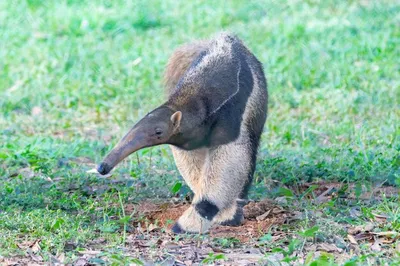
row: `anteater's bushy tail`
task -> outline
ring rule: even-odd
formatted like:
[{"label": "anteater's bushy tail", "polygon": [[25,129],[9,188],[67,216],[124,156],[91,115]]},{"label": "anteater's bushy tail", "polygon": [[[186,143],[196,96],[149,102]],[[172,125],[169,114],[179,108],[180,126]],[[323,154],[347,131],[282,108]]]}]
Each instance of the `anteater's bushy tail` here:
[{"label": "anteater's bushy tail", "polygon": [[164,73],[164,82],[167,95],[170,95],[178,83],[180,79],[185,73],[188,69],[192,63],[199,55],[203,51],[207,49],[208,45],[208,41],[197,41],[178,47],[173,53],[169,59]]}]

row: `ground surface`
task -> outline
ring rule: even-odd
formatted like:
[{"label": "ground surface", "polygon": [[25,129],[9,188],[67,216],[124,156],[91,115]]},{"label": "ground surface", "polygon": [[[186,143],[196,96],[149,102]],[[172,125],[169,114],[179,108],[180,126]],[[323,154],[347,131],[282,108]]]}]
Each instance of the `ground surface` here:
[{"label": "ground surface", "polygon": [[[400,182],[400,64],[400,6],[397,1],[121,1],[74,1],[5,0],[0,3],[0,264],[45,264],[51,262],[80,265],[91,264],[133,264],[162,262],[166,265],[200,263],[248,264],[252,263],[334,265],[395,265],[400,262],[400,211],[398,194]],[[247,206],[245,225],[237,228],[216,227],[206,236],[174,236],[167,232],[173,221],[187,206],[188,190],[177,172],[169,148],[163,146],[142,150],[119,165],[111,177],[103,178],[88,173],[137,120],[163,101],[161,79],[163,67],[175,47],[192,39],[209,37],[222,29],[236,32],[264,64],[270,88],[270,112],[263,138],[250,202]]]}]

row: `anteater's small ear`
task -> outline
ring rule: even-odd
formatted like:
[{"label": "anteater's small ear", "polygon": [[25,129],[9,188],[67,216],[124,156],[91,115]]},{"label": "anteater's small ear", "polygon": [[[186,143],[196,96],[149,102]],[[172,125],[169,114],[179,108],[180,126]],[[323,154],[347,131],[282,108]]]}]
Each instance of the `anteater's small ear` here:
[{"label": "anteater's small ear", "polygon": [[175,112],[173,115],[172,115],[170,119],[171,119],[171,121],[175,127],[179,127],[180,125],[180,124],[182,117],[182,112],[180,111]]}]

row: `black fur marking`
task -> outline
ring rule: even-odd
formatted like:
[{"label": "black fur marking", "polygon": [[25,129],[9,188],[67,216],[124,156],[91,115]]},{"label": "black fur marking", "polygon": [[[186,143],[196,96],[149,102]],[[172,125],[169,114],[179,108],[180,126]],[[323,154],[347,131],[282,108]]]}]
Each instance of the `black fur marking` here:
[{"label": "black fur marking", "polygon": [[254,133],[255,132],[250,131],[250,137],[251,141],[250,146],[251,157],[250,160],[250,168],[248,174],[247,179],[243,188],[239,196],[240,199],[247,199],[249,190],[251,186],[256,166],[257,155],[260,137]]},{"label": "black fur marking", "polygon": [[[237,84],[237,78],[234,74],[227,78],[231,79],[232,85],[236,89],[239,85],[239,92],[233,97],[216,113],[210,117],[210,121],[216,121],[212,124],[210,132],[212,132],[209,146],[222,145],[234,141],[239,137],[243,114],[249,97],[253,89],[253,80],[250,68],[246,61],[242,52],[237,51],[238,63],[240,68],[236,71],[240,70],[239,77],[239,81]],[[224,83],[229,84],[228,80],[222,78],[221,82]]]},{"label": "black fur marking", "polygon": [[111,170],[110,166],[109,165],[105,163],[102,163],[98,166],[97,170],[101,175],[105,175],[108,174]]},{"label": "black fur marking", "polygon": [[182,234],[186,233],[179,224],[180,223],[176,222],[171,229],[173,233],[178,234]]},{"label": "black fur marking", "polygon": [[242,223],[244,219],[244,217],[243,210],[241,206],[238,206],[238,207],[235,214],[232,219],[228,220],[225,221],[220,223],[221,225],[226,226],[240,226]]},{"label": "black fur marking", "polygon": [[193,61],[189,67],[187,72],[195,68],[200,64],[203,59],[207,54],[207,50],[203,50],[205,51],[201,51],[199,54]]},{"label": "black fur marking", "polygon": [[201,216],[206,219],[211,221],[216,215],[219,211],[219,209],[216,205],[209,201],[205,199],[204,199],[199,202],[195,204],[195,209],[199,214]]},{"label": "black fur marking", "polygon": [[261,136],[267,116],[268,100],[267,84],[264,73],[262,65],[253,55],[249,59],[250,65],[252,65],[256,75],[259,83],[258,86],[267,92],[260,97],[255,100],[259,101],[258,105],[263,107],[263,109],[260,109],[250,120],[246,125],[247,131],[250,135],[250,150],[251,156],[250,160],[251,164],[247,179],[242,191],[239,197],[242,199],[247,199],[248,192],[251,186],[256,166],[256,162],[259,145]]}]

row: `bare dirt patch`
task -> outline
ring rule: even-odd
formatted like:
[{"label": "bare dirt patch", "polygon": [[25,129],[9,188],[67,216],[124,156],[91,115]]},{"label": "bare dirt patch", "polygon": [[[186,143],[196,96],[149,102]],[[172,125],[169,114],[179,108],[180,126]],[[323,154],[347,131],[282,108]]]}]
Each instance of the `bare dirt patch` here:
[{"label": "bare dirt patch", "polygon": [[[259,202],[250,202],[244,206],[244,213],[245,219],[241,226],[234,227],[228,226],[214,225],[208,234],[213,237],[234,237],[243,243],[245,243],[258,238],[268,232],[272,225],[279,225],[296,215],[284,209],[271,200],[264,200]],[[168,230],[170,230],[173,224],[191,204],[187,203],[154,203],[147,201],[134,205],[129,205],[125,208],[127,213],[134,211],[147,219],[152,224],[156,224],[160,227],[164,227]]]}]

